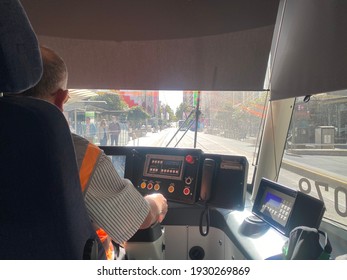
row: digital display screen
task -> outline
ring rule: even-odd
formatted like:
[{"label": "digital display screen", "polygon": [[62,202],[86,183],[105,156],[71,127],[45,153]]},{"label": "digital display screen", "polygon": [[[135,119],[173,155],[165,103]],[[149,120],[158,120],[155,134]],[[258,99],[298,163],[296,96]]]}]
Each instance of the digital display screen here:
[{"label": "digital display screen", "polygon": [[163,161],[163,168],[168,168],[179,169],[180,166],[182,162],[180,161],[175,161],[165,160],[167,161]]},{"label": "digital display screen", "polygon": [[182,179],[182,173],[184,161],[184,157],[177,156],[151,155],[147,155],[145,167],[144,175],[150,177],[169,178],[173,178]]},{"label": "digital display screen", "polygon": [[166,175],[175,177],[179,177],[180,175],[182,162],[180,161],[176,161],[168,160],[170,161],[159,159],[151,159],[149,166],[148,164],[147,173],[150,174],[155,174]]},{"label": "digital display screen", "polygon": [[274,221],[285,227],[287,223],[291,213],[294,201],[294,198],[288,195],[275,190],[274,189],[266,188],[261,201],[261,205],[260,212]]},{"label": "digital display screen", "polygon": [[281,204],[283,200],[279,197],[269,192],[267,194],[266,192],[265,203],[271,206],[272,207],[276,208],[280,207]]}]

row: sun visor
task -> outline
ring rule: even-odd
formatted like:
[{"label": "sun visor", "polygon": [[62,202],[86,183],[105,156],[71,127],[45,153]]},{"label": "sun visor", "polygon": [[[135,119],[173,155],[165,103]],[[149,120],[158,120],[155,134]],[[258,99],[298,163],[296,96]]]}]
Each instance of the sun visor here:
[{"label": "sun visor", "polygon": [[26,10],[41,43],[55,50],[65,60],[69,70],[69,88],[104,88],[142,90],[238,90],[242,91],[253,90],[263,90],[264,82],[278,8],[279,0],[265,0],[261,1],[245,0],[227,0],[213,1],[207,0],[191,1],[183,0],[167,1],[157,0],[135,1],[126,0],[122,1],[105,0],[101,6],[98,0],[83,1],[23,0],[22,3]]},{"label": "sun visor", "polygon": [[116,42],[74,39],[39,36],[40,42],[56,50],[65,60],[69,70],[69,88],[100,88],[163,90],[260,90],[262,91],[274,26],[266,26],[264,27],[219,35],[194,38],[163,40]]},{"label": "sun visor", "polygon": [[5,1],[0,1],[0,92],[20,92],[36,84],[39,80],[42,74],[42,63],[37,38],[25,13],[19,1],[15,0],[9,0]]},{"label": "sun visor", "polygon": [[275,34],[272,45],[271,54],[272,62],[270,84],[271,82],[271,100],[283,99],[298,96],[302,96],[345,89],[347,88],[347,81],[345,73],[347,72],[347,34],[346,30],[347,22],[347,1],[341,0],[308,0],[304,1],[300,0],[293,0],[289,1],[281,1],[279,12],[275,29]]}]

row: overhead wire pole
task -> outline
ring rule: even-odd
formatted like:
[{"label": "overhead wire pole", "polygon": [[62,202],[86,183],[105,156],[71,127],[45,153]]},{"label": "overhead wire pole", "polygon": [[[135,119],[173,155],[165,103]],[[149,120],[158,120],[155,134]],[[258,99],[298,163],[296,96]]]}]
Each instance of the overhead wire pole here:
[{"label": "overhead wire pole", "polygon": [[[181,129],[183,127],[187,125],[189,120],[191,116],[194,112],[194,110],[192,110],[188,116],[182,124],[180,125],[175,133],[167,144],[166,147],[168,147],[171,142],[175,137]],[[192,124],[188,125],[184,132],[183,136],[187,133],[188,129],[192,126],[190,125]],[[176,144],[176,147],[177,145],[183,137],[182,136]]]},{"label": "overhead wire pole", "polygon": [[200,91],[197,91],[196,104],[195,109],[194,109],[190,112],[188,117],[185,119],[184,123],[182,123],[173,136],[167,144],[166,147],[168,147],[171,142],[175,137],[181,129],[183,127],[187,125],[188,123],[188,125],[185,130],[185,131],[181,137],[177,142],[175,145],[175,147],[176,147],[194,123],[192,119],[192,121],[189,121],[191,116],[195,113],[195,127],[194,144],[194,148],[196,148],[197,140],[197,133],[199,120],[200,112],[199,108],[200,106]]},{"label": "overhead wire pole", "polygon": [[[186,134],[193,124],[193,122],[192,120],[186,128],[183,134],[177,142],[174,147],[178,147],[177,146]],[[193,110],[192,112],[194,112]]]},{"label": "overhead wire pole", "polygon": [[195,113],[195,127],[194,144],[194,148],[196,148],[197,140],[197,134],[199,121],[200,109],[199,111],[200,101],[200,91],[197,91],[197,97]]}]

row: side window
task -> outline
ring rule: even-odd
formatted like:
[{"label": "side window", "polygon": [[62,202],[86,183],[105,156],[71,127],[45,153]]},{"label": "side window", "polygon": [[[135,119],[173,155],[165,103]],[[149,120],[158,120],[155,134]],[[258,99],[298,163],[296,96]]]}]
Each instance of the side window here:
[{"label": "side window", "polygon": [[310,97],[309,102],[303,98],[297,98],[288,136],[279,178],[278,181],[295,189],[311,195],[323,201],[326,207],[325,219],[347,226],[347,178],[346,174],[347,166],[347,90],[343,91],[319,94]]}]

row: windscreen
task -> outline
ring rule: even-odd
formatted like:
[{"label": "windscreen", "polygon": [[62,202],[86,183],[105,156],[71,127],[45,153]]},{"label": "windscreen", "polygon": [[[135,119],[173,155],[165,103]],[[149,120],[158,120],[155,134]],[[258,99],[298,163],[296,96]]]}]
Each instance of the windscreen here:
[{"label": "windscreen", "polygon": [[[267,92],[238,92],[216,91],[188,91],[118,90],[70,89],[70,99],[65,106],[64,111],[72,131],[89,139],[97,145],[110,146],[140,146],[190,148],[201,149],[204,153],[215,154],[245,156],[249,162],[248,183],[252,181],[254,169],[254,163],[256,157],[258,136],[261,130],[261,125],[263,121],[267,96]],[[125,169],[120,164],[124,162],[122,157],[112,159],[117,169],[121,171]],[[87,117],[96,129],[88,129]],[[106,122],[106,126],[100,124]]]}]

